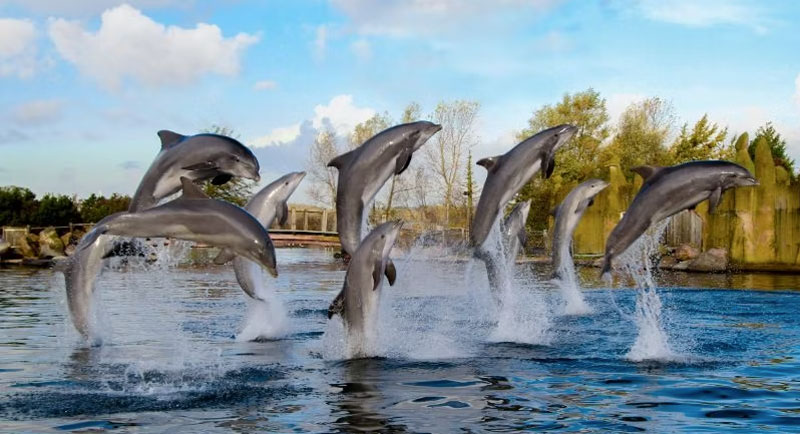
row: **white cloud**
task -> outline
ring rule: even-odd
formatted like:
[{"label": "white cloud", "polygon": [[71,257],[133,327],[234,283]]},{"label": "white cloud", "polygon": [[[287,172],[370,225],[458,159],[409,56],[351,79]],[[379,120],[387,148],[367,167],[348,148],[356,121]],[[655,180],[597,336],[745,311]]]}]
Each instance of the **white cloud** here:
[{"label": "white cloud", "polygon": [[269,80],[260,80],[262,81],[258,81],[253,85],[253,89],[258,91],[275,89],[277,87],[277,83],[275,81]]},{"label": "white cloud", "polygon": [[240,56],[246,48],[258,40],[257,36],[241,33],[229,38],[224,37],[220,28],[213,24],[198,23],[195,28],[167,27],[142,14],[139,10],[127,5],[122,5],[102,13],[100,27],[96,32],[86,31],[81,23],[62,19],[50,19],[49,34],[59,54],[66,60],[75,64],[82,73],[94,79],[106,88],[117,89],[125,79],[131,79],[149,86],[177,85],[190,83],[207,73],[229,76],[235,76],[239,71]]},{"label": "white cloud", "polygon": [[402,36],[437,33],[465,29],[464,21],[486,22],[494,15],[506,13],[529,19],[532,13],[544,11],[559,3],[561,0],[472,0],[467,2],[459,0],[389,0],[378,2],[371,0],[330,0],[332,4],[348,16],[356,29],[360,34]]},{"label": "white cloud", "polygon": [[30,77],[34,73],[37,66],[36,53],[36,28],[32,21],[25,19],[0,18],[0,77],[16,75],[21,78]]},{"label": "white cloud", "polygon": [[63,103],[59,100],[37,100],[21,104],[14,108],[12,112],[12,117],[18,124],[29,125],[39,125],[49,123],[61,119]]},{"label": "white cloud", "polygon": [[743,0],[705,0],[701,1],[689,0],[639,0],[639,9],[646,18],[656,21],[660,21],[692,27],[708,27],[727,24],[732,25],[739,25],[752,28],[760,33],[765,31],[764,18],[760,8]]},{"label": "white cloud", "polygon": [[358,60],[363,61],[367,61],[372,57],[372,53],[370,44],[367,40],[362,38],[355,41],[350,45],[351,50]]},{"label": "white cloud", "polygon": [[319,61],[324,60],[326,52],[327,43],[328,35],[328,29],[326,25],[321,25],[316,28],[316,34],[315,39],[313,45],[313,54],[315,59]]},{"label": "white cloud", "polygon": [[275,128],[266,135],[249,140],[249,144],[251,147],[258,148],[272,146],[277,146],[294,141],[301,135],[301,123],[297,123],[289,126]]},{"label": "white cloud", "polygon": [[317,105],[314,109],[315,116],[312,121],[313,127],[319,130],[326,126],[332,127],[336,134],[340,136],[345,136],[350,134],[356,125],[374,116],[375,112],[372,108],[364,107],[356,107],[353,103],[353,99],[352,95],[339,95],[332,98],[328,105]]}]

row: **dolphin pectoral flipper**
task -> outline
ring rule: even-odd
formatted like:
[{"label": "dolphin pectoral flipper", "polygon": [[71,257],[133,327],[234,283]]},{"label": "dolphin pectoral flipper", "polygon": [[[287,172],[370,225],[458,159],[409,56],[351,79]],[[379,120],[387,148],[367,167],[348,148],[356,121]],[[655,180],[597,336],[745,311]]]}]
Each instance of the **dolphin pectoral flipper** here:
[{"label": "dolphin pectoral flipper", "polygon": [[384,273],[387,278],[390,285],[391,286],[393,286],[395,282],[397,273],[396,268],[392,260],[387,258],[387,262],[386,267]]},{"label": "dolphin pectoral flipper", "polygon": [[709,213],[712,214],[714,213],[721,200],[722,191],[722,187],[717,187],[711,194],[709,201]]},{"label": "dolphin pectoral flipper", "polygon": [[204,162],[198,163],[182,167],[182,169],[191,171],[198,170],[215,170],[219,167],[212,161],[206,161]]},{"label": "dolphin pectoral flipper", "polygon": [[217,256],[213,259],[213,263],[217,265],[223,265],[229,262],[234,259],[236,255],[233,251],[226,249],[222,249]]},{"label": "dolphin pectoral flipper", "polygon": [[214,185],[222,185],[228,182],[232,179],[232,175],[226,174],[222,174],[224,175],[219,175],[215,177],[210,182]]},{"label": "dolphin pectoral flipper", "polygon": [[549,179],[554,171],[555,165],[555,159],[554,152],[550,151],[551,152],[545,152],[542,157],[541,162],[542,171],[541,171],[543,179]]},{"label": "dolphin pectoral flipper", "polygon": [[396,164],[394,174],[398,175],[402,173],[409,167],[411,158],[413,152],[413,148],[407,147],[399,155],[396,160]]},{"label": "dolphin pectoral flipper", "polygon": [[344,287],[335,298],[330,305],[328,309],[328,319],[330,319],[337,314],[342,315],[344,310]]},{"label": "dolphin pectoral flipper", "polygon": [[276,217],[278,222],[280,226],[284,226],[287,223],[289,214],[288,205],[286,202],[283,202],[282,206],[278,206],[276,210]]},{"label": "dolphin pectoral flipper", "polygon": [[182,135],[169,130],[161,130],[157,132],[157,134],[161,140],[162,150],[166,149],[179,142],[186,138]]},{"label": "dolphin pectoral flipper", "polygon": [[582,214],[587,208],[593,204],[593,199],[587,199],[589,200],[584,200],[579,203],[575,211],[575,214]]}]

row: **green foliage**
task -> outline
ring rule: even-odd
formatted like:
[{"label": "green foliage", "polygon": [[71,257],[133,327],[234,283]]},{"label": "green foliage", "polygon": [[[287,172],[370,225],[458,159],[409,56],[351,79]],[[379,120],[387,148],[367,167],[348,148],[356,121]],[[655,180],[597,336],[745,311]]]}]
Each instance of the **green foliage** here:
[{"label": "green foliage", "polygon": [[682,126],[679,136],[673,144],[670,150],[674,164],[697,160],[720,159],[732,160],[735,155],[735,151],[732,146],[725,146],[725,140],[727,133],[727,128],[722,128],[715,123],[710,123],[707,114],[695,123],[690,131],[687,123]]},{"label": "green foliage", "polygon": [[612,157],[617,157],[621,168],[628,179],[633,179],[631,168],[643,165],[670,165],[670,157],[666,143],[671,133],[675,119],[673,107],[667,102],[659,98],[651,98],[629,105],[620,117],[616,133],[609,146],[604,149],[604,161],[611,161]]},{"label": "green foliage", "polygon": [[528,127],[517,135],[518,140],[522,140],[544,129],[561,124],[568,123],[578,127],[578,134],[557,153],[555,171],[549,180],[542,180],[539,176],[532,179],[520,192],[518,201],[532,199],[535,206],[531,208],[528,221],[528,231],[546,229],[550,210],[555,206],[558,199],[569,187],[593,176],[599,176],[602,172],[602,164],[600,146],[609,137],[608,115],[605,102],[598,92],[590,88],[585,91],[564,95],[561,101],[554,105],[546,105],[536,111],[528,123]]},{"label": "green foliage", "polygon": [[[257,182],[241,178],[233,178],[225,184],[219,185],[214,185],[210,181],[206,181],[202,187],[204,192],[211,198],[227,201],[239,206],[244,206],[252,195]],[[234,138],[238,140],[239,136],[232,128],[215,124],[204,132],[222,135]]]},{"label": "green foliage", "polygon": [[89,223],[97,222],[109,215],[119,212],[127,211],[130,205],[131,197],[126,195],[122,195],[115,193],[109,197],[99,196],[93,194],[81,202],[79,207],[80,211],[81,221]]},{"label": "green foliage", "polygon": [[72,198],[65,195],[56,195],[46,194],[39,202],[36,214],[33,216],[32,226],[65,226],[70,223],[79,221],[81,216]]},{"label": "green foliage", "polygon": [[751,158],[755,159],[755,151],[758,140],[763,138],[769,146],[776,165],[783,166],[792,177],[794,177],[794,160],[787,155],[786,142],[776,130],[770,121],[763,126],[759,127],[748,148]]},{"label": "green foliage", "polygon": [[253,194],[256,182],[242,178],[234,178],[224,184],[220,185],[214,185],[209,181],[204,184],[203,189],[206,194],[212,198],[226,201],[239,206],[244,206]]},{"label": "green foliage", "polygon": [[32,223],[38,207],[38,202],[35,198],[35,194],[26,188],[10,186],[0,187],[0,226],[22,226]]}]

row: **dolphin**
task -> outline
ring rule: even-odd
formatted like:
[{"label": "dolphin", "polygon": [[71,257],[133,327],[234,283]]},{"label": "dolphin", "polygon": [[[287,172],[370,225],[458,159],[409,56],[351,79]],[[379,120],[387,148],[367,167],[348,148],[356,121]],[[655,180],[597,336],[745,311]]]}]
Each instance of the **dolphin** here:
[{"label": "dolphin", "polygon": [[77,331],[85,338],[89,338],[91,306],[95,280],[101,271],[103,266],[102,256],[109,247],[111,237],[102,235],[93,240],[90,245],[85,245],[83,249],[78,250],[61,264],[56,265],[56,271],[62,271],[64,275],[68,307],[72,321]]},{"label": "dolphin", "polygon": [[[282,176],[265,187],[252,197],[243,208],[256,218],[267,230],[277,217],[279,224],[284,225],[287,221],[289,212],[287,202],[289,198],[305,177],[306,172],[294,172]],[[257,280],[260,276],[257,264],[245,258],[237,257],[232,260],[237,281],[245,293],[253,299],[262,299],[256,294]],[[226,258],[218,258],[215,262],[221,262]]]},{"label": "dolphin", "polygon": [[645,181],[622,218],[614,228],[607,239],[602,272],[605,277],[610,271],[613,259],[621,254],[654,224],[686,209],[691,209],[704,200],[709,199],[709,212],[713,213],[720,202],[723,191],[734,187],[758,185],[758,181],[746,168],[732,162],[712,160],[708,161],[694,161],[668,167],[642,166],[632,169],[643,177]]},{"label": "dolphin", "polygon": [[125,212],[113,214],[100,221],[79,243],[77,251],[88,248],[101,234],[148,238],[165,237],[198,242],[227,249],[260,264],[270,272],[273,276],[277,275],[275,260],[274,247],[265,228],[252,215],[240,208],[227,202],[208,198],[189,178],[181,177],[183,188],[183,195],[177,199],[144,211],[133,213]]},{"label": "dolphin", "polygon": [[374,340],[376,326],[378,303],[386,267],[389,260],[389,255],[402,225],[402,221],[391,221],[381,224],[369,233],[352,255],[346,273],[343,288],[330,306],[328,312],[329,319],[336,314],[341,316],[347,329],[347,335],[351,357],[361,357],[368,356],[369,346]]},{"label": "dolphin", "polygon": [[[362,238],[362,225],[365,219],[365,211],[383,185],[393,175],[399,175],[409,166],[412,154],[427,142],[429,138],[442,129],[441,125],[426,121],[418,121],[394,126],[380,132],[353,150],[338,156],[328,163],[328,167],[338,168],[337,195],[336,199],[337,229],[342,249],[346,254],[351,255],[357,250]],[[387,270],[390,286],[394,281],[394,266],[390,261]]]},{"label": "dolphin", "polygon": [[548,178],[554,170],[554,159],[556,151],[574,136],[578,129],[575,126],[564,124],[541,131],[521,142],[505,154],[482,159],[475,163],[486,168],[488,172],[475,214],[470,233],[470,242],[473,247],[480,248],[486,240],[492,227],[505,206],[536,173],[541,169],[544,177]]},{"label": "dolphin", "polygon": [[594,197],[609,185],[608,182],[598,179],[590,179],[576,186],[552,212],[555,217],[555,225],[553,233],[552,254],[553,278],[558,279],[566,261],[572,261],[571,252],[572,237],[575,230],[586,209],[594,203]]},{"label": "dolphin", "polygon": [[223,135],[203,133],[191,136],[184,136],[168,130],[162,130],[157,133],[161,141],[161,149],[142,179],[131,201],[129,212],[140,211],[155,206],[160,200],[181,190],[181,177],[186,177],[195,183],[211,179],[214,184],[224,184],[234,176],[260,181],[259,164],[251,150],[235,139]]}]

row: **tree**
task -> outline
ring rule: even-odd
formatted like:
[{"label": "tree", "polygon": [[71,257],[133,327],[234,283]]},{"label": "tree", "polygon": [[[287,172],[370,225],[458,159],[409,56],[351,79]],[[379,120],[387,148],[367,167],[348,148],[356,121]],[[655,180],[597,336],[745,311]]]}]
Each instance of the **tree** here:
[{"label": "tree", "polygon": [[327,129],[320,132],[317,136],[310,150],[310,155],[307,164],[307,170],[312,184],[309,190],[309,194],[312,199],[327,206],[335,207],[337,187],[337,170],[326,165],[339,154],[336,144],[336,138],[335,133],[331,130]]},{"label": "tree", "polygon": [[0,187],[0,226],[22,226],[32,223],[38,208],[38,201],[36,201],[35,194],[26,188],[14,186]]},{"label": "tree", "polygon": [[462,198],[461,189],[463,182],[461,169],[467,150],[473,146],[476,141],[474,130],[480,103],[473,101],[457,100],[452,102],[439,102],[432,116],[432,120],[442,126],[442,130],[435,136],[432,143],[425,146],[425,153],[428,166],[438,187],[445,209],[445,223],[449,228],[450,222],[450,209]]},{"label": "tree", "polygon": [[96,222],[111,214],[118,212],[127,211],[130,205],[131,197],[126,195],[120,195],[114,192],[110,197],[100,196],[93,194],[81,202],[79,208],[82,222]]},{"label": "tree", "polygon": [[528,231],[546,229],[550,210],[555,206],[560,196],[566,195],[568,188],[593,176],[598,176],[602,173],[600,146],[609,136],[608,116],[605,101],[599,94],[591,88],[574,94],[565,94],[560,102],[554,105],[546,105],[535,111],[533,116],[528,122],[528,128],[520,132],[516,137],[521,141],[544,129],[566,123],[578,126],[578,132],[571,140],[557,152],[555,169],[550,179],[545,180],[540,177],[535,177],[523,187],[518,196],[517,201],[531,199],[536,206],[531,208],[528,221]]},{"label": "tree", "polygon": [[609,160],[613,156],[619,158],[620,166],[630,180],[633,176],[631,168],[647,164],[652,165],[669,165],[670,158],[667,146],[667,141],[673,129],[675,117],[673,107],[666,101],[655,97],[633,103],[627,107],[620,117],[615,134],[610,145],[603,150],[605,156],[604,160]]},{"label": "tree", "polygon": [[786,148],[786,142],[776,130],[771,122],[767,122],[764,126],[759,127],[748,147],[748,151],[752,159],[755,159],[755,151],[758,140],[762,138],[766,141],[770,148],[776,165],[783,166],[792,177],[794,177],[794,160],[788,156]]},{"label": "tree", "polygon": [[36,226],[64,226],[74,222],[78,222],[81,218],[79,211],[72,198],[65,195],[58,195],[46,194],[39,202],[37,211],[33,219],[32,224]]},{"label": "tree", "polygon": [[727,135],[727,128],[722,128],[715,123],[711,123],[708,119],[707,113],[702,116],[689,131],[688,124],[684,124],[678,137],[670,149],[674,164],[697,160],[720,159],[732,159],[735,151],[730,146],[725,146],[725,139]]}]

